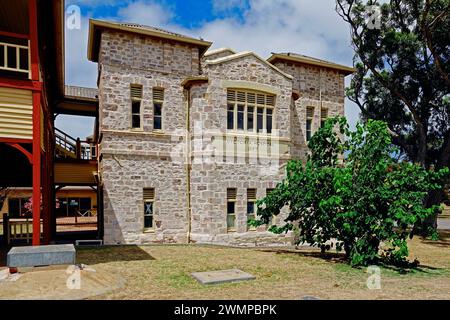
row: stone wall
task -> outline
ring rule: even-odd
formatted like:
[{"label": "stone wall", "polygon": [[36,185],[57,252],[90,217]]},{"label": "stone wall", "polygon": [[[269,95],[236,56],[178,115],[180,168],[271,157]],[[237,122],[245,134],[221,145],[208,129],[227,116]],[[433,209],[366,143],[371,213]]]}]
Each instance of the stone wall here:
[{"label": "stone wall", "polygon": [[[344,77],[333,71],[320,72],[317,68],[280,63],[276,65],[287,74],[252,55],[235,56],[220,62],[203,60],[202,71],[209,80],[194,83],[187,94],[180,84],[186,77],[200,75],[199,50],[195,47],[113,32],[105,31],[102,36],[99,61],[100,132],[102,139],[100,147],[100,173],[104,188],[105,244],[137,244],[161,242],[187,243],[189,236],[192,242],[244,246],[283,245],[292,243],[292,235],[273,235],[264,225],[257,230],[247,230],[247,188],[257,189],[257,198],[265,197],[267,189],[273,189],[285,176],[285,164],[291,157],[304,159],[307,151],[305,139],[306,106],[315,106],[314,129],[320,125],[320,108],[327,107],[330,115],[343,114],[343,91]],[[230,88],[268,93],[276,95],[274,136],[227,131],[227,92]],[[211,160],[210,155],[218,145],[217,134],[233,145],[254,138],[257,150],[276,142],[280,148],[251,162],[245,153],[234,156],[232,161],[220,154]],[[143,86],[143,130],[131,130],[131,83]],[[143,188],[155,188],[155,228],[150,232],[144,232]],[[155,87],[164,89],[163,130],[154,130],[152,91]],[[227,188],[237,188],[236,217],[236,231],[230,232],[227,227]],[[286,216],[285,210],[272,223],[281,224]],[[293,88],[300,92],[300,99],[294,102],[292,96]],[[185,161],[188,148],[190,152],[190,165]],[[186,132],[189,109],[190,132]],[[322,106],[320,100],[320,87],[322,87]]]},{"label": "stone wall", "polygon": [[[101,43],[99,88],[101,145],[99,149],[101,158],[100,167],[101,178],[104,186],[105,243],[115,244],[120,243],[135,244],[157,242],[172,242],[183,243],[187,242],[188,223],[187,194],[187,171],[185,165],[171,162],[171,153],[185,142],[186,109],[184,101],[184,91],[180,83],[188,76],[199,74],[199,54],[197,48],[175,44],[170,44],[149,38],[145,39],[126,34],[104,32]],[[142,114],[143,130],[131,129],[131,84],[138,84],[143,86]],[[143,188],[154,188],[156,197],[154,222],[156,226],[152,232],[144,233]],[[164,89],[163,120],[163,131],[153,129],[153,101],[152,92],[155,87]]]},{"label": "stone wall", "polygon": [[[246,56],[218,64],[210,65],[206,64],[204,71],[210,81],[206,84],[196,85],[191,88],[190,94],[191,98],[190,105],[191,124],[202,123],[203,137],[200,149],[195,141],[199,134],[193,125],[191,132],[191,146],[194,156],[190,177],[192,216],[191,239],[196,242],[242,246],[286,245],[292,243],[292,234],[278,236],[266,231],[267,227],[263,226],[255,230],[249,230],[247,223],[247,189],[252,188],[257,189],[257,198],[264,198],[267,189],[275,188],[285,175],[284,165],[290,156],[288,146],[283,154],[276,154],[270,159],[259,159],[264,163],[258,164],[258,159],[247,159],[238,155],[230,161],[225,157],[218,157],[207,163],[212,158],[200,159],[202,152],[196,152],[197,148],[206,152],[211,141],[208,135],[209,130],[223,133],[226,139],[235,139],[236,133],[227,132],[227,89],[231,88],[239,90],[256,89],[267,93],[276,92],[275,126],[279,131],[279,137],[287,146],[290,142],[290,118],[290,104],[292,100],[292,80],[253,56]],[[236,217],[236,231],[227,231],[227,188],[237,188]],[[274,219],[273,223],[280,223],[285,214]],[[265,135],[258,135],[262,138],[269,138]],[[251,136],[243,132],[243,136]]]},{"label": "stone wall", "polygon": [[292,156],[296,159],[305,159],[308,151],[306,137],[306,113],[307,107],[314,107],[314,116],[312,126],[313,135],[320,127],[321,121],[321,109],[324,108],[328,111],[328,118],[336,116],[345,116],[344,100],[345,94],[345,76],[337,71],[302,64],[278,61],[274,64],[285,72],[294,76],[293,85],[293,89],[300,93],[300,98],[292,104],[291,108],[292,118],[291,126],[292,130]]}]

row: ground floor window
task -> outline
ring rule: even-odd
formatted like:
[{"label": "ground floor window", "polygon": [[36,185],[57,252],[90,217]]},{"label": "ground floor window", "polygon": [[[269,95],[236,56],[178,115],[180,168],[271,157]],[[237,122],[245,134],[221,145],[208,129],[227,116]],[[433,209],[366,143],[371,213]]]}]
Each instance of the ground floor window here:
[{"label": "ground floor window", "polygon": [[228,189],[227,190],[227,227],[228,231],[235,231],[236,217],[236,205],[237,189],[235,188],[230,188]]},{"label": "ground floor window", "polygon": [[144,192],[144,230],[148,231],[149,230],[153,230],[154,228],[154,211],[155,193],[155,189],[153,188],[145,188],[143,194]]},{"label": "ground floor window", "polygon": [[8,201],[8,213],[10,218],[18,218],[23,216],[31,212],[26,208],[25,204],[29,201],[30,198],[10,198]]},{"label": "ground floor window", "polygon": [[57,208],[58,216],[65,216],[69,217],[80,216],[91,215],[93,207],[92,206],[92,198],[81,198],[75,197],[73,198],[59,198],[59,210]]},{"label": "ground floor window", "polygon": [[309,142],[312,137],[313,129],[314,110],[314,107],[307,107],[306,116],[306,141]]},{"label": "ground floor window", "polygon": [[[266,191],[266,196],[270,195],[274,190],[273,188],[267,188]],[[272,226],[273,224],[273,217],[274,216],[270,217],[269,221],[268,226]]]},{"label": "ground floor window", "polygon": [[[256,220],[256,196],[257,190],[255,189],[247,189],[247,223],[252,220]],[[252,231],[256,230],[255,228],[247,225],[248,230]]]}]

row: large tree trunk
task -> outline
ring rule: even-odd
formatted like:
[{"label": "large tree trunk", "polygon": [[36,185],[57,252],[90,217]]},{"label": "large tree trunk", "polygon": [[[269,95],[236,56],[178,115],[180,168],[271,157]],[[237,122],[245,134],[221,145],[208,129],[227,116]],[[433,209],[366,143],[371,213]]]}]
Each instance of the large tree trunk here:
[{"label": "large tree trunk", "polygon": [[[432,215],[423,221],[422,225],[420,229],[420,233],[424,236],[428,236],[430,235],[430,231],[433,231],[437,229],[437,223],[438,215],[440,212]],[[432,206],[439,205],[442,203],[443,197],[443,190],[433,190],[435,191],[430,191],[427,197],[426,202],[426,206],[427,208],[431,208]]]}]

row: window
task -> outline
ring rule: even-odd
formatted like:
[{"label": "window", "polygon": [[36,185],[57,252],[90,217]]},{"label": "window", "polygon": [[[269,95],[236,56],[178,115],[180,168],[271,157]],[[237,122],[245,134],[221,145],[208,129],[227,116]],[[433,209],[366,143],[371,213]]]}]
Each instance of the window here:
[{"label": "window", "polygon": [[154,211],[155,193],[155,189],[151,188],[147,188],[143,190],[144,206],[144,230],[150,230],[154,229]]},{"label": "window", "polygon": [[227,126],[228,130],[244,131],[256,133],[266,133],[271,134],[274,127],[274,118],[275,96],[271,95],[242,91],[228,90],[227,97]]},{"label": "window", "polygon": [[306,116],[306,140],[309,142],[312,136],[312,127],[314,115],[314,107],[307,107]]},{"label": "window", "polygon": [[8,201],[8,213],[10,218],[19,218],[25,215],[30,212],[25,208],[25,204],[29,201],[29,198],[10,198]]},{"label": "window", "polygon": [[328,117],[328,109],[326,108],[321,108],[321,127],[323,127],[324,126],[326,121]]},{"label": "window", "polygon": [[163,130],[162,117],[164,97],[164,90],[162,89],[158,89],[154,88],[153,91],[153,100],[154,112],[153,129],[156,130]]},{"label": "window", "polygon": [[[256,220],[256,204],[255,206],[256,200],[256,196],[257,190],[255,189],[247,189],[247,223],[251,220]],[[254,227],[248,226],[248,230],[252,230],[252,231],[256,230]]]},{"label": "window", "polygon": [[142,107],[143,87],[140,85],[131,85],[131,89],[132,113],[132,129],[142,129]]},{"label": "window", "polygon": [[[269,188],[267,189],[266,190],[266,196],[270,195],[273,191],[275,189]],[[269,223],[268,224],[269,226],[273,225],[273,216],[269,219]]]},{"label": "window", "polygon": [[237,190],[234,188],[230,188],[232,189],[227,189],[227,227],[228,231],[235,231],[236,213],[236,204]]}]

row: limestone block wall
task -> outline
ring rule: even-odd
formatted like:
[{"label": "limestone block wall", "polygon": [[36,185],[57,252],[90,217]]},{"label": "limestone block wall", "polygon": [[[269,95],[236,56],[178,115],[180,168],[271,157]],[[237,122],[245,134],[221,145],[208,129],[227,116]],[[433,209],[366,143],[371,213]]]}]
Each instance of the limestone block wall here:
[{"label": "limestone block wall", "polygon": [[[138,244],[158,242],[186,243],[188,231],[187,170],[184,164],[172,161],[173,152],[181,145],[185,145],[186,107],[184,100],[184,91],[180,83],[188,76],[199,75],[199,53],[197,48],[146,38],[112,32],[103,32],[100,53],[99,93],[101,142],[99,148],[101,160],[99,166],[104,192],[105,244]],[[142,110],[142,130],[131,129],[131,84],[141,85],[143,89]],[[144,232],[144,213],[143,192],[144,188],[155,188],[154,221],[155,228],[150,232]],[[153,88],[164,88],[163,125],[162,130],[153,130]]]},{"label": "limestone block wall", "polygon": [[[277,236],[267,231],[267,227],[263,226],[256,230],[249,230],[247,223],[247,189],[252,188],[257,189],[257,199],[263,198],[266,194],[266,190],[274,188],[284,178],[285,172],[284,164],[290,156],[290,104],[292,100],[292,84],[291,80],[269,66],[252,56],[248,56],[217,65],[206,65],[204,70],[210,82],[199,85],[195,85],[190,89],[191,148],[194,157],[190,175],[191,199],[192,215],[191,238],[194,242],[244,246],[283,245],[292,244],[292,234]],[[227,92],[228,88],[257,90],[276,95],[275,118],[275,126],[280,132],[279,137],[286,146],[282,155],[277,155],[273,163],[275,167],[268,167],[267,163],[250,162],[244,157],[236,156],[236,161],[228,162],[219,157],[208,163],[203,159],[199,159],[201,153],[195,140],[199,136],[193,124],[202,123],[202,135],[207,138],[202,139],[200,149],[205,154],[211,144],[207,133],[211,131],[224,133],[226,139],[234,139],[235,133],[227,132]],[[237,188],[236,217],[236,226],[235,231],[228,231],[227,224],[227,188]],[[285,216],[285,212],[272,222],[280,224]]]},{"label": "limestone block wall", "polygon": [[278,61],[274,64],[285,72],[294,76],[293,85],[293,89],[300,93],[300,98],[291,105],[292,120],[291,124],[292,132],[292,156],[296,159],[305,159],[306,155],[308,151],[306,137],[306,115],[307,107],[314,107],[314,116],[312,126],[312,133],[316,132],[320,128],[321,120],[321,109],[324,108],[328,110],[328,117],[341,116],[345,116],[344,98],[345,96],[345,76],[337,71],[311,66]]},{"label": "limestone block wall", "polygon": [[[127,155],[123,154],[119,155],[105,154],[100,165],[104,187],[104,241],[108,244],[137,244],[160,243],[187,243],[187,213],[186,172],[184,166],[174,164],[168,159],[164,161],[158,158],[136,155],[131,152]],[[152,232],[144,232],[144,219],[143,188],[155,188],[154,223],[155,227]]]}]

